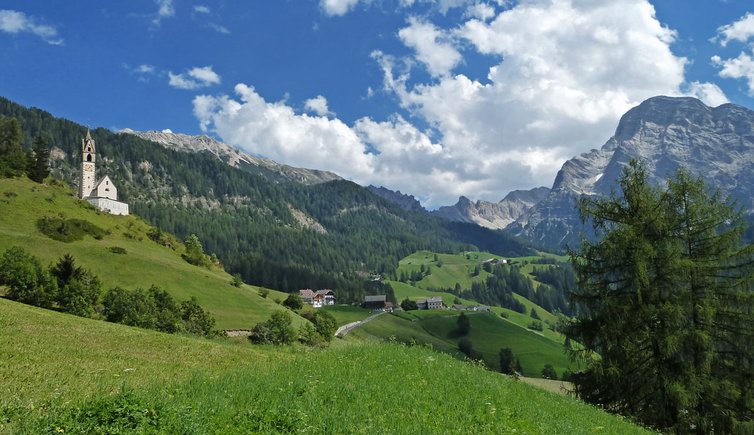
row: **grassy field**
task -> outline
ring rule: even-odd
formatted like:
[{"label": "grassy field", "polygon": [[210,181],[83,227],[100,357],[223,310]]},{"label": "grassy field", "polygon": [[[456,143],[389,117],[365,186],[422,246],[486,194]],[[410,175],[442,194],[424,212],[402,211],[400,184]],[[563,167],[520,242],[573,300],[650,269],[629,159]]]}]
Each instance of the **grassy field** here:
[{"label": "grassy field", "polygon": [[[65,254],[72,254],[79,265],[92,270],[101,280],[105,289],[117,286],[132,289],[138,287],[147,288],[155,284],[169,291],[179,302],[194,296],[217,319],[217,327],[221,329],[248,328],[268,318],[272,311],[279,307],[273,299],[282,295],[272,291],[267,299],[259,297],[257,287],[244,285],[239,288],[230,285],[231,277],[219,268],[208,269],[191,265],[181,258],[182,246],[175,251],[155,243],[145,235],[150,227],[137,216],[114,216],[94,210],[84,202],[76,199],[68,188],[38,184],[25,179],[0,179],[0,252],[14,245],[21,246],[46,264],[52,263]],[[110,232],[99,241],[87,235],[82,240],[66,243],[54,240],[41,233],[36,226],[37,220],[46,216],[82,219]],[[112,253],[107,249],[114,246],[126,249],[126,255]],[[297,324],[304,321],[296,317]]]},{"label": "grassy field", "polygon": [[52,433],[291,433],[520,433],[646,433],[643,429],[570,398],[558,396],[425,348],[382,343],[359,343],[321,350],[263,347],[174,336],[76,317],[0,300],[0,432],[25,434]]},{"label": "grassy field", "polygon": [[331,313],[336,320],[338,326],[340,326],[357,321],[363,320],[373,313],[369,310],[357,306],[345,305],[335,305],[331,306],[326,306],[319,309]]},{"label": "grassy field", "polygon": [[[475,350],[480,353],[486,364],[494,369],[499,369],[499,350],[504,347],[510,347],[521,362],[524,376],[541,377],[541,371],[546,363],[551,363],[560,376],[566,368],[573,370],[573,363],[569,361],[562,344],[539,333],[520,327],[493,313],[467,313],[472,325],[468,338],[472,341]],[[349,333],[348,340],[358,340],[393,339],[405,343],[427,344],[438,350],[457,356],[461,356],[458,350],[458,342],[461,337],[456,334],[456,324],[458,313],[453,311],[426,311],[422,310],[383,315]]]}]

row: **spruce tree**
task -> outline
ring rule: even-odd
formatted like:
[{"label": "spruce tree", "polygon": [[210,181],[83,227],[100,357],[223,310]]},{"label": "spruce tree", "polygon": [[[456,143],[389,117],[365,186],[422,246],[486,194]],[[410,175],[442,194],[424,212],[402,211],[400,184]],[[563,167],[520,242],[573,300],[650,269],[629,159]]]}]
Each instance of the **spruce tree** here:
[{"label": "spruce tree", "polygon": [[621,194],[601,199],[588,198],[579,202],[583,220],[590,219],[600,240],[596,242],[584,241],[580,251],[571,255],[580,288],[571,294],[572,303],[580,308],[579,314],[566,328],[567,336],[584,345],[571,350],[575,357],[586,357],[589,368],[573,378],[578,394],[584,399],[625,415],[630,415],[651,426],[687,433],[729,432],[737,420],[751,420],[753,407],[750,399],[752,326],[751,250],[740,248],[740,220],[731,205],[718,194],[709,194],[702,181],[680,171],[664,190],[649,185],[644,167],[634,161],[626,168],[619,181]]},{"label": "spruce tree", "polygon": [[38,183],[41,183],[49,176],[50,170],[49,162],[50,152],[46,142],[39,134],[35,139],[33,145],[32,152],[27,162],[27,174],[30,179]]}]

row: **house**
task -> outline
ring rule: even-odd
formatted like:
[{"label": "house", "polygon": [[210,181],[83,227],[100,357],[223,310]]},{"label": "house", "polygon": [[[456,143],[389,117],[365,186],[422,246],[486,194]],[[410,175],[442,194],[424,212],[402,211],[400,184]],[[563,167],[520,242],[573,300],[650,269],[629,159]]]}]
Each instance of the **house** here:
[{"label": "house", "polygon": [[371,309],[375,311],[388,311],[392,310],[393,306],[392,302],[387,301],[386,295],[368,295],[364,297],[364,301],[362,305],[364,308]]},{"label": "house", "polygon": [[475,311],[482,312],[489,312],[491,311],[491,307],[486,305],[480,305],[475,307]]},{"label": "house", "polygon": [[304,303],[309,304],[316,308],[328,305],[335,305],[335,295],[333,290],[329,289],[325,289],[314,291],[310,289],[302,289],[298,291]]},{"label": "house", "polygon": [[452,306],[454,310],[461,311],[465,311],[471,308],[470,306],[459,304],[455,304]]},{"label": "house", "polygon": [[437,296],[433,297],[429,297],[424,299],[417,300],[417,305],[419,309],[441,309],[444,307],[443,302],[441,297]]}]

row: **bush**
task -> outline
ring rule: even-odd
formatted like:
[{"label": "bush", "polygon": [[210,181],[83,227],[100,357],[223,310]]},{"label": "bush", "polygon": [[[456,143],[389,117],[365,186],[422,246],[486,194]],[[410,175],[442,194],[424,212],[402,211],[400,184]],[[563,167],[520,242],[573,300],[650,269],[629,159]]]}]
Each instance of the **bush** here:
[{"label": "bush", "polygon": [[541,321],[533,321],[527,325],[527,328],[532,329],[530,330],[540,331],[540,332],[544,330],[543,325]]},{"label": "bush", "polygon": [[240,275],[241,274],[234,274],[231,280],[231,282],[230,284],[235,287],[241,287],[241,286],[243,283],[243,281]]},{"label": "bush", "polygon": [[37,228],[45,235],[55,240],[67,243],[83,239],[87,234],[100,241],[108,232],[86,220],[80,219],[65,219],[61,217],[45,217],[37,220]]},{"label": "bush", "polygon": [[196,298],[192,297],[190,300],[182,302],[180,306],[180,315],[183,322],[183,327],[186,332],[206,336],[212,335],[215,324],[215,319],[199,305]]},{"label": "bush", "polygon": [[553,379],[557,381],[558,377],[557,373],[552,365],[548,363],[549,364],[545,364],[543,368],[541,373],[544,379]]},{"label": "bush", "polygon": [[303,308],[303,301],[299,294],[294,293],[290,293],[283,303],[283,305],[293,310],[297,310]]},{"label": "bush", "polygon": [[265,288],[259,288],[258,291],[258,295],[262,297],[263,298],[267,298],[269,294],[269,289]]},{"label": "bush", "polygon": [[471,359],[478,359],[479,357],[478,353],[473,349],[473,344],[469,338],[465,337],[458,341],[458,347],[461,352]]},{"label": "bush", "polygon": [[52,308],[54,295],[57,291],[57,284],[48,271],[44,270],[37,259],[20,247],[11,247],[5,251],[0,259],[0,283],[8,287],[7,297],[12,300],[45,308]]},{"label": "bush", "polygon": [[285,311],[275,311],[267,321],[258,323],[253,329],[249,338],[254,344],[292,344],[297,338],[297,332],[292,326],[292,319],[290,313]]},{"label": "bush", "polygon": [[410,298],[406,298],[400,303],[401,308],[405,311],[417,310],[418,308],[417,302],[409,299]]},{"label": "bush", "polygon": [[117,254],[123,255],[127,254],[127,250],[124,248],[117,246],[110,246],[112,247],[108,247],[107,250],[112,253]]}]

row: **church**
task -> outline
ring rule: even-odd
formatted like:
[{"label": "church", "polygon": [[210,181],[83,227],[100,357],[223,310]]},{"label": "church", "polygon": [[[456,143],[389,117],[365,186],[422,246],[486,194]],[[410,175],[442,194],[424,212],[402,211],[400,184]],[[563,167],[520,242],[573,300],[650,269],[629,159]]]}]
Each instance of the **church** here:
[{"label": "church", "polygon": [[95,142],[91,137],[90,133],[87,129],[86,139],[82,139],[82,163],[79,182],[79,198],[84,199],[101,210],[114,215],[129,215],[129,208],[128,204],[117,201],[117,189],[107,174],[98,180],[96,178],[96,155]]}]

